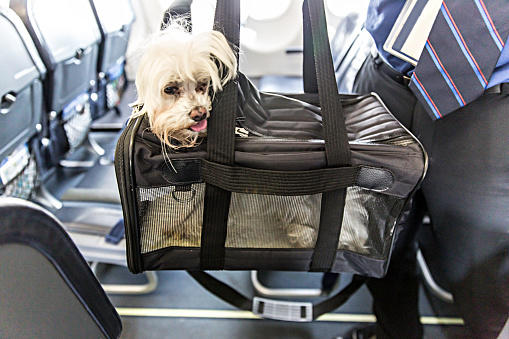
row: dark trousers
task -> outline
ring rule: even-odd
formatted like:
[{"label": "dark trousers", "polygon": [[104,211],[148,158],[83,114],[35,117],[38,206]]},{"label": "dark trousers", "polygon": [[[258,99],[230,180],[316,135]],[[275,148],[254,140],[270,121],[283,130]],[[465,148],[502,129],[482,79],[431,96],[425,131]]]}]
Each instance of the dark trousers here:
[{"label": "dark trousers", "polygon": [[380,69],[381,65],[370,56],[363,65],[356,78],[354,90],[359,93],[376,92],[395,116],[422,142],[429,155],[429,167],[427,175],[421,186],[421,193],[417,195],[409,218],[401,221],[404,225],[404,234],[397,241],[387,276],[382,279],[373,279],[368,285],[374,300],[373,306],[379,328],[378,337],[399,338],[418,338],[422,336],[422,327],[418,321],[418,280],[415,271],[415,233],[425,205],[431,218],[443,275],[449,283],[458,311],[474,338],[496,338],[502,329],[509,315],[509,84],[503,84],[499,93],[486,93],[477,100],[441,119],[433,122],[404,83],[399,83]]}]

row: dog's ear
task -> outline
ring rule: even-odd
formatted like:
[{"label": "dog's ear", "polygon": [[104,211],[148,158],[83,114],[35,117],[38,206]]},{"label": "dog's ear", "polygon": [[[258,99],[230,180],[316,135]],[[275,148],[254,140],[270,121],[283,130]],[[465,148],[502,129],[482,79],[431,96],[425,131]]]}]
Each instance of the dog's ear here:
[{"label": "dog's ear", "polygon": [[211,32],[216,35],[217,35],[217,39],[213,40],[214,43],[217,44],[216,49],[219,52],[212,51],[211,56],[215,61],[219,62],[219,68],[221,76],[223,86],[230,80],[236,76],[237,70],[237,57],[235,52],[226,38],[223,34],[217,31]]},{"label": "dog's ear", "polygon": [[214,92],[221,90],[224,85],[229,81],[235,78],[237,73],[237,59],[236,54],[223,34],[217,31],[208,31],[208,32],[199,33],[203,39],[202,42],[206,42],[210,59],[216,68],[218,77],[211,76],[212,84],[212,88]]}]

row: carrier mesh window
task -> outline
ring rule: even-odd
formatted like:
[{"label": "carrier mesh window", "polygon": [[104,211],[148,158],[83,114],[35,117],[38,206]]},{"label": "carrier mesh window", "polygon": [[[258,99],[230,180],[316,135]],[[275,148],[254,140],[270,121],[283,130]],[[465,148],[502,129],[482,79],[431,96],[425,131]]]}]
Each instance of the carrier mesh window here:
[{"label": "carrier mesh window", "polygon": [[[232,193],[232,200],[230,205],[226,248],[314,248],[318,232],[320,214],[321,194],[301,196],[276,196]],[[146,253],[159,249],[173,246],[186,247],[200,247],[205,183],[185,186],[139,189],[139,215],[142,253]],[[358,188],[348,188],[343,224],[338,248],[380,259],[387,257],[390,249],[393,229],[403,205],[402,199]]]}]

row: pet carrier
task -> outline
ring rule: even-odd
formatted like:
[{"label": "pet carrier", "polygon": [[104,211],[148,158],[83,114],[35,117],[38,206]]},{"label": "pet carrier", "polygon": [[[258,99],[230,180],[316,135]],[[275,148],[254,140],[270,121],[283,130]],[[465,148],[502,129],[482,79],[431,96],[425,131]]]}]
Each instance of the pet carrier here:
[{"label": "pet carrier", "polygon": [[[338,95],[325,25],[325,17],[322,1],[304,2],[306,29],[310,28],[318,92],[289,96],[259,92],[242,73],[235,82],[230,82],[216,98],[208,125],[208,136],[198,147],[176,150],[165,145],[153,134],[145,116],[131,119],[117,144],[115,163],[125,220],[128,266],[135,273],[147,270],[188,270],[199,282],[215,285],[199,270],[280,270],[326,272],[346,272],[373,277],[381,277],[386,273],[393,243],[397,233],[397,221],[406,203],[418,187],[425,173],[427,158],[421,144],[395,119],[376,95]],[[218,1],[216,19],[229,39],[238,45],[238,5]],[[312,318],[321,312],[314,310]]]}]

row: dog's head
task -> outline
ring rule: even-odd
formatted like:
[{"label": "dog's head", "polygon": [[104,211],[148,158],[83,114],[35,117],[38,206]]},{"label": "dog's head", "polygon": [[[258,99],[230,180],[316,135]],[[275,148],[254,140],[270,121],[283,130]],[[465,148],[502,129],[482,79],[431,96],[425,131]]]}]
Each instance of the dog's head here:
[{"label": "dog's head", "polygon": [[235,54],[223,34],[216,31],[210,31],[193,35],[189,33],[181,26],[173,24],[161,31],[156,33],[145,42],[144,50],[137,73],[135,83],[137,90],[137,100],[132,105],[138,108],[133,114],[137,115],[147,114],[152,132],[171,147],[190,147],[195,145],[198,138],[206,135],[207,119],[210,115],[212,97],[221,90],[228,81],[236,76],[237,62]]}]

